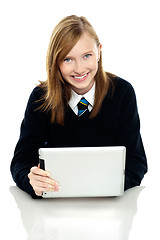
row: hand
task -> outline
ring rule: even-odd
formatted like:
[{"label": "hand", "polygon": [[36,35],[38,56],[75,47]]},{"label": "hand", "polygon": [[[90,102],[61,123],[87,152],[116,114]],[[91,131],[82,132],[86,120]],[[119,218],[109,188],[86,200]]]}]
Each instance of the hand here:
[{"label": "hand", "polygon": [[28,175],[29,180],[30,178],[30,183],[34,190],[36,195],[38,196],[42,196],[42,193],[45,191],[59,191],[59,186],[58,182],[57,182],[50,177],[52,175],[47,171],[43,171],[45,170],[40,169],[40,165],[37,166],[39,167],[33,167],[30,169],[30,173]]}]

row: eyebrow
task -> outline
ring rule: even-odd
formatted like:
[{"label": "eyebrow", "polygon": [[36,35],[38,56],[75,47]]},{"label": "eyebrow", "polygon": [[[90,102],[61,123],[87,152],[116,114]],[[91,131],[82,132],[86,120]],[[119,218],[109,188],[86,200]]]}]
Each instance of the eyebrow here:
[{"label": "eyebrow", "polygon": [[[88,51],[86,52],[81,55],[86,55],[92,53],[93,55],[93,51]],[[66,56],[64,59],[69,58],[75,58],[73,56],[67,55]]]}]

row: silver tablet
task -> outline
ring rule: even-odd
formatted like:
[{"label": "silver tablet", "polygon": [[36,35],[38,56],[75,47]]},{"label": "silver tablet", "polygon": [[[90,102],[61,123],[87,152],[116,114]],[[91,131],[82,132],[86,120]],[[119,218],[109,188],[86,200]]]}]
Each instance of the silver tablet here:
[{"label": "silver tablet", "polygon": [[57,192],[44,192],[43,195],[44,198],[50,198],[73,197],[99,197],[118,196],[123,195],[124,191],[125,160],[126,156],[126,148],[122,146],[118,147],[86,147],[64,148],[43,148],[39,149],[40,167],[52,173],[51,177],[55,180],[59,182],[61,189]]}]

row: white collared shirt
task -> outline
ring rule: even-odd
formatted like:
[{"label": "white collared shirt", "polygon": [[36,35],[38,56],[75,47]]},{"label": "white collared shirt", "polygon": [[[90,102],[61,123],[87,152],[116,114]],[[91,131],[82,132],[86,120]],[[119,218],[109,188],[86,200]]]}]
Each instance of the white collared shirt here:
[{"label": "white collared shirt", "polygon": [[71,97],[68,104],[69,104],[69,105],[76,115],[78,115],[78,107],[77,105],[83,96],[89,103],[88,108],[89,112],[91,112],[93,108],[94,103],[95,89],[95,82],[92,87],[88,92],[83,95],[78,95],[72,88],[71,91]]}]

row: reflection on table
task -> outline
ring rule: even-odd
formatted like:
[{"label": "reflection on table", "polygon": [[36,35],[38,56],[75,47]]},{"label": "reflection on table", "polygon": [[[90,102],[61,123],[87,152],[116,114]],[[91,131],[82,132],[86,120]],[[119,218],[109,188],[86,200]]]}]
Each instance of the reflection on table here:
[{"label": "reflection on table", "polygon": [[137,187],[127,190],[123,197],[105,198],[75,198],[53,199],[39,199],[35,200],[15,186],[11,186],[10,190],[15,200],[20,211],[23,225],[27,232],[29,240],[37,239],[56,240],[74,239],[79,240],[85,239],[100,240],[106,239],[113,240],[129,240],[129,233],[131,229],[133,219],[137,211],[137,200],[140,193],[145,187]]}]

